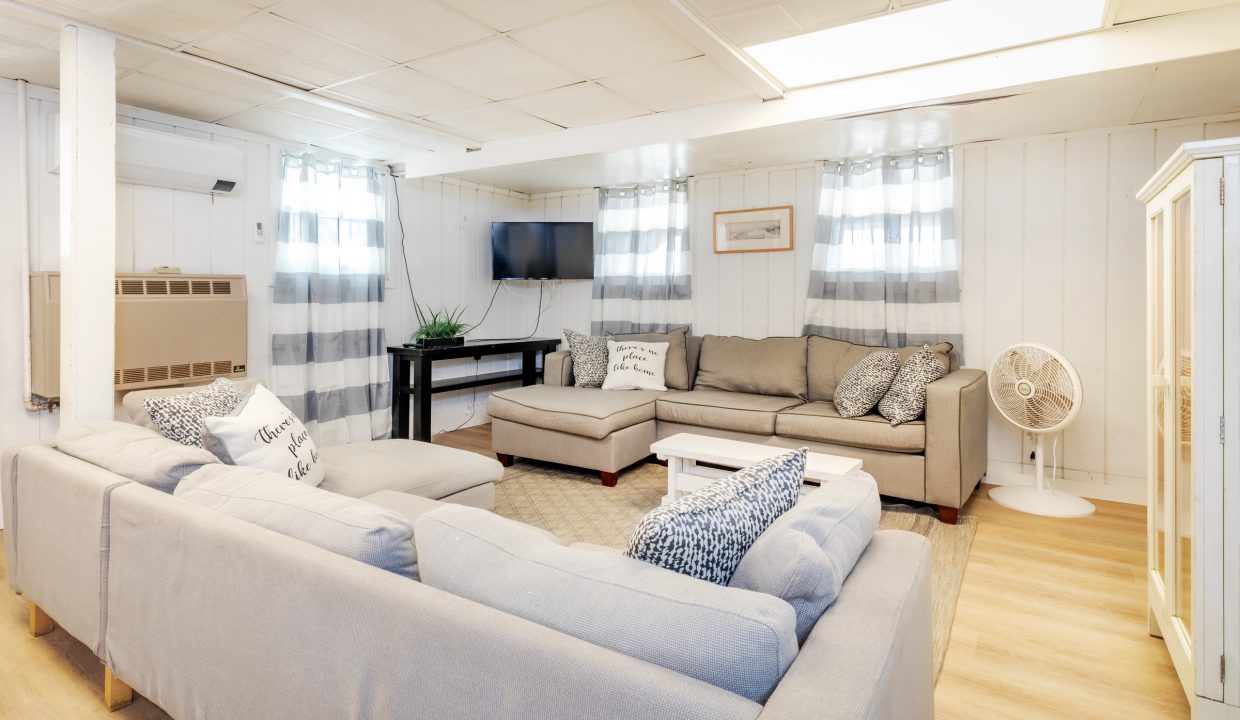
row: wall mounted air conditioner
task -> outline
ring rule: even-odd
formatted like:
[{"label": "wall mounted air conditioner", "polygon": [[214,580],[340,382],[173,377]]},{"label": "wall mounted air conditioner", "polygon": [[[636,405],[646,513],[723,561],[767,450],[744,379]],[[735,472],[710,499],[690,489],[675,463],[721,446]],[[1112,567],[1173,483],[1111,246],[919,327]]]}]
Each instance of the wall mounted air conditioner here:
[{"label": "wall mounted air conditioner", "polygon": [[[198,383],[221,377],[245,377],[247,358],[247,296],[244,276],[214,275],[117,274],[115,285],[116,315],[115,386],[118,391]],[[32,393],[45,398],[59,398],[60,274],[53,272],[31,273],[31,365]]]},{"label": "wall mounted air conditioner", "polygon": [[[117,181],[151,186],[207,193],[232,194],[237,192],[243,172],[243,153],[239,148],[222,143],[177,135],[131,125],[117,124]],[[48,172],[58,174],[60,169],[59,116],[54,114],[49,119],[46,155]]]}]

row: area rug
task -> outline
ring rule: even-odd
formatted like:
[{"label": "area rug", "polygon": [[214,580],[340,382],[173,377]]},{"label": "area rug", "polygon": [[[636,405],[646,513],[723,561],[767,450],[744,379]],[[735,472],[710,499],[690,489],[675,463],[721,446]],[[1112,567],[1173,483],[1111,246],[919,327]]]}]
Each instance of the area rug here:
[{"label": "area rug", "polygon": [[[624,549],[637,521],[660,502],[666,491],[666,469],[656,464],[641,464],[622,472],[616,487],[602,487],[595,472],[521,460],[506,470],[503,480],[496,486],[495,513],[544,529],[569,542],[586,542]],[[884,504],[880,528],[905,530],[928,537],[932,547],[934,676],[937,681],[945,655],[970,549],[976,530],[976,518],[961,516],[957,526],[940,523],[929,509],[896,504]]]}]

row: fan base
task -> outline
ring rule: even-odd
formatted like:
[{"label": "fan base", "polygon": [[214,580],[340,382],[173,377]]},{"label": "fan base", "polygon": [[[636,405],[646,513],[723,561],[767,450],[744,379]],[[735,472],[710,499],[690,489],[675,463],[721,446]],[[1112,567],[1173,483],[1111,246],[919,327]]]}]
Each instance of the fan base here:
[{"label": "fan base", "polygon": [[1095,506],[1087,500],[1065,492],[1028,486],[1008,485],[989,489],[989,497],[997,503],[1005,507],[1023,512],[1050,517],[1083,517],[1095,513]]}]

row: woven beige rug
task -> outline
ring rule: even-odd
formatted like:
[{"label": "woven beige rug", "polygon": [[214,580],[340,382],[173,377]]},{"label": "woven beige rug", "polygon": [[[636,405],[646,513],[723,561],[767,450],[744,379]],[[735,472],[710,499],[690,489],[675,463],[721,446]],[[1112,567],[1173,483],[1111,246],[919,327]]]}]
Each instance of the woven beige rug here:
[{"label": "woven beige rug", "polygon": [[[616,487],[602,487],[596,473],[541,463],[520,461],[505,471],[504,479],[496,486],[496,513],[549,531],[568,542],[586,542],[624,549],[638,520],[657,505],[666,492],[666,468],[655,464],[641,464],[623,472]],[[932,546],[933,607],[933,640],[936,682],[945,656],[960,589],[976,527],[976,518],[961,516],[958,526],[941,524],[929,511],[918,511],[906,505],[885,505],[879,527],[909,531],[928,537]]]}]

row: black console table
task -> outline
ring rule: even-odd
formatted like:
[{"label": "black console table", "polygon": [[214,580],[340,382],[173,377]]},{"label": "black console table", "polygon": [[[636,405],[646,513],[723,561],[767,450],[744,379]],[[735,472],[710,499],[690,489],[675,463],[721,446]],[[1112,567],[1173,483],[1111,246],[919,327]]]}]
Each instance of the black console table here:
[{"label": "black console table", "polygon": [[[530,338],[521,340],[469,341],[462,345],[430,348],[408,347],[389,347],[388,351],[393,357],[394,368],[392,410],[393,437],[430,441],[431,398],[433,394],[519,380],[524,385],[534,385],[540,373],[536,362],[538,353],[546,354],[559,348],[560,340],[547,338]],[[464,377],[432,381],[432,365],[435,361],[509,354],[522,353],[521,370],[487,373]],[[411,435],[409,398],[412,394],[415,411]]]}]

